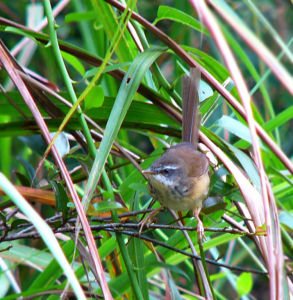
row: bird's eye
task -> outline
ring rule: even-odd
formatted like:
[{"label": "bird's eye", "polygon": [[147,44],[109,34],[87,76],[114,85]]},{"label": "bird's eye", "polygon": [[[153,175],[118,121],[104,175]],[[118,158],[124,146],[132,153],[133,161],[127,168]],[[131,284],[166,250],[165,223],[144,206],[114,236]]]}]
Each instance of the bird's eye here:
[{"label": "bird's eye", "polygon": [[163,169],[163,173],[164,175],[168,175],[170,173],[169,170],[170,169]]}]

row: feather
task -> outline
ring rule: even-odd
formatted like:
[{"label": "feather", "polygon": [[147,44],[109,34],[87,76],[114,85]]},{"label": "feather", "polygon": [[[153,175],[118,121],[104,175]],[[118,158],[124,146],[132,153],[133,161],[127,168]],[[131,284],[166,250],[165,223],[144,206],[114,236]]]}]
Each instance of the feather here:
[{"label": "feather", "polygon": [[190,76],[184,74],[183,81],[183,89],[182,93],[183,103],[183,109],[182,132],[182,142],[188,142],[192,144],[197,149],[199,132],[201,117],[199,113],[199,99],[198,90],[200,79],[200,71],[193,67],[190,71]]}]

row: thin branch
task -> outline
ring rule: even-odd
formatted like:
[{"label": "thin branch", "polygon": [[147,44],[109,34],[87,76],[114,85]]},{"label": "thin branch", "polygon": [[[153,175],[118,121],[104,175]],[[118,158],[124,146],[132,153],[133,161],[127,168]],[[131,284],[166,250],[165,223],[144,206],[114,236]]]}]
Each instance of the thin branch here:
[{"label": "thin branch", "polygon": [[[91,225],[93,231],[99,230],[97,231],[103,230],[111,232],[118,232],[126,235],[144,240],[171,250],[186,256],[200,260],[201,258],[200,256],[189,253],[185,251],[171,246],[162,242],[149,237],[143,234],[141,235],[137,232],[119,229],[118,226],[115,228],[115,225],[120,225],[124,225],[119,223],[118,224],[114,224],[114,226],[110,227],[99,227],[99,225]],[[228,265],[206,258],[206,262],[210,264],[222,267],[241,272],[249,272],[257,274],[265,275],[268,273],[250,268],[234,266]],[[29,238],[34,239],[39,239],[40,235],[34,231],[35,232],[26,233],[21,236],[16,234],[8,236],[3,241],[9,241],[17,239]],[[56,233],[75,232],[76,228],[72,227],[70,228],[60,228],[53,231]],[[186,227],[182,227],[186,230],[194,230],[194,228]],[[99,235],[97,238],[99,239],[103,237]],[[139,224],[134,224],[137,228]],[[181,229],[181,227],[175,226],[177,227]]]}]

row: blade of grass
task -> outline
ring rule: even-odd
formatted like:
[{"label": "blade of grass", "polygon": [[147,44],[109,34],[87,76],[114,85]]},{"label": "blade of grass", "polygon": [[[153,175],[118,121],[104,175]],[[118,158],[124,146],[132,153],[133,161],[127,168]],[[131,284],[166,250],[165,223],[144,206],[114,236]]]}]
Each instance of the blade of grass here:
[{"label": "blade of grass", "polygon": [[[33,43],[34,42],[29,39],[31,38],[25,37],[11,50],[11,54],[14,56],[16,56],[19,51],[27,44],[29,43]],[[67,5],[70,1],[71,0],[62,0],[54,7],[53,12],[53,16],[56,17]],[[48,20],[47,21],[47,17],[44,17],[40,23],[34,28],[35,31],[39,31],[44,28],[47,24]]]},{"label": "blade of grass", "polygon": [[[139,286],[141,287],[141,291],[145,300],[149,300],[148,285],[147,278],[145,261],[145,257],[143,247],[144,247],[143,242],[143,241],[139,239],[135,239],[132,241],[134,244],[134,251],[135,259],[137,270],[137,274]],[[134,197],[133,195],[134,199],[132,202],[133,204],[132,211],[136,211],[139,210],[139,193],[135,191]]]},{"label": "blade of grass", "polygon": [[197,20],[193,17],[187,14],[182,11],[172,7],[163,5],[160,5],[158,11],[156,19],[154,20],[153,25],[156,25],[159,21],[164,20],[170,20],[178,22],[191,27],[191,28],[207,35],[209,35],[209,33],[207,29]]},{"label": "blade of grass", "polygon": [[[51,144],[50,144],[45,152],[44,157],[47,156],[52,145],[55,141],[60,133],[62,131],[74,112],[80,110],[79,106],[82,102],[88,95],[92,91],[103,72],[108,62],[118,46],[124,32],[126,28],[127,23],[130,18],[131,14],[128,14],[126,9],[123,14],[119,25],[121,29],[116,31],[111,41],[111,46],[109,47],[104,59],[103,60],[100,67],[88,86],[86,88],[75,102],[73,106],[67,114],[55,135],[53,139]],[[93,149],[89,152],[93,158],[96,156],[96,150],[92,151]],[[134,5],[134,3],[132,2],[129,4]],[[90,138],[92,140],[91,135]]]},{"label": "blade of grass", "polygon": [[[106,281],[102,265],[92,233],[90,229],[89,224],[77,193],[75,189],[68,170],[55,145],[52,145],[52,154],[56,162],[60,169],[62,176],[65,181],[76,208],[82,224],[88,244],[90,253],[94,258],[95,266],[97,274],[100,276],[100,282],[105,298],[112,299],[110,291]],[[29,108],[42,132],[44,138],[48,145],[53,142],[52,141],[49,130],[32,97],[30,92],[17,71],[20,68],[5,46],[0,39],[0,60],[10,77],[21,94],[26,104]]]},{"label": "blade of grass", "polygon": [[55,257],[64,271],[78,299],[86,299],[81,287],[72,269],[54,235],[50,227],[46,223],[33,208],[21,195],[4,175],[0,172],[0,186],[5,192],[12,200],[30,220],[40,234],[43,240]]},{"label": "blade of grass", "polygon": [[[265,240],[266,244],[262,244],[262,250],[264,254],[266,251],[266,264],[268,268],[270,277],[270,295],[271,299],[279,298],[283,298],[283,291],[282,286],[283,276],[282,272],[279,272],[279,268],[283,269],[284,258],[281,243],[275,241],[280,241],[280,233],[277,229],[274,232],[273,228],[279,228],[279,222],[275,208],[269,201],[275,202],[268,179],[265,172],[258,140],[255,123],[252,112],[251,105],[251,100],[249,92],[238,65],[229,46],[222,33],[216,20],[204,1],[197,2],[190,0],[194,8],[202,17],[204,23],[210,31],[211,35],[220,51],[234,81],[243,104],[252,140],[254,159],[256,165],[259,171],[262,195],[262,205],[259,209],[264,210],[264,214],[267,233]],[[257,54],[262,48],[262,59],[267,62],[275,73],[277,69],[279,74],[275,74],[287,88],[287,89],[293,93],[293,84],[292,80],[287,72],[279,63],[271,53],[257,40],[253,46],[258,45],[260,49],[257,49]],[[239,21],[236,26],[238,30],[242,28],[241,35],[243,35],[243,31],[247,33],[246,38],[250,35],[244,27]],[[252,206],[254,201],[250,198],[244,197],[248,205]],[[284,83],[284,78],[280,79],[280,73],[290,82]],[[256,39],[254,35],[248,43],[250,44]],[[270,62],[267,61],[270,56]],[[221,13],[223,12],[221,7]]]},{"label": "blade of grass", "polygon": [[[111,149],[113,143],[116,138],[121,125],[140,83],[149,67],[164,51],[161,49],[150,49],[140,55],[134,60],[123,80],[121,85],[108,121],[106,127],[104,136],[92,167],[82,200],[83,207],[87,208],[94,192],[104,167],[104,165]],[[138,299],[143,299],[140,297],[141,292],[138,287],[137,280],[130,267],[131,263],[124,243],[122,237],[117,235],[117,240],[126,265],[129,277],[131,281],[134,293],[138,296]],[[115,216],[115,211],[113,215]]]},{"label": "blade of grass", "polygon": [[208,1],[218,13],[238,34],[255,53],[267,64],[274,74],[288,91],[293,95],[293,77],[276,58],[271,52],[266,45],[263,44],[255,35],[244,23],[237,15],[227,4],[227,3],[221,0],[209,0]]},{"label": "blade of grass", "polygon": [[[136,299],[144,299],[143,295],[134,270],[132,261],[131,260],[126,246],[122,235],[118,232],[115,233],[115,234],[121,254],[122,257],[125,264],[125,265],[131,286]],[[112,185],[105,170],[106,169],[103,169],[102,174],[103,181],[107,189],[109,196],[108,196],[113,202],[115,198]],[[111,212],[112,218],[114,223],[119,223],[119,220],[117,212],[114,208]]]},{"label": "blade of grass", "polygon": [[[247,88],[241,73],[234,57],[226,41],[223,36],[215,18],[203,2],[197,3],[190,1],[196,11],[197,10],[202,16],[204,22],[209,29],[216,43],[231,74],[236,86],[245,109],[247,120],[249,127],[253,147],[254,159],[260,175],[262,196],[262,203],[265,213],[265,218],[267,229],[266,245],[262,244],[263,253],[267,249],[269,253],[266,254],[266,261],[270,275],[270,291],[271,299],[274,299],[276,295],[275,282],[276,277],[275,264],[275,260],[269,259],[267,255],[271,256],[273,255],[272,250],[273,243],[272,238],[271,217],[268,206],[268,194],[266,178],[260,152],[259,144],[255,128],[255,125],[250,104],[250,96]],[[244,196],[247,203],[252,206],[251,199]]]},{"label": "blade of grass", "polygon": [[272,27],[270,23],[261,12],[254,3],[250,0],[244,0],[244,1],[246,4],[253,12],[257,17],[258,19],[264,26],[271,35],[276,42],[278,43],[283,52],[284,52],[291,62],[292,64],[293,62],[293,57],[292,53],[289,48],[284,42],[281,38],[277,31]]},{"label": "blade of grass", "polygon": [[[210,85],[216,89],[245,119],[245,112],[242,106],[232,94],[222,86],[222,84],[213,76],[208,72],[198,63],[185,51],[173,40],[167,35],[163,32],[151,24],[146,20],[139,15],[133,12],[132,18],[137,21],[142,25],[150,32],[154,35],[164,43],[171,49],[180,57],[188,63],[191,67],[195,67],[199,68],[204,79],[206,79]],[[270,137],[262,128],[257,122],[256,124],[257,132],[282,162],[290,171],[293,175],[293,165],[289,158],[286,155],[276,144]],[[122,11],[126,8],[122,4],[114,0],[104,0]]]},{"label": "blade of grass", "polygon": [[[195,266],[196,266],[194,271],[199,275],[198,278],[198,282],[199,288],[203,296],[204,294],[207,299],[215,299],[213,289],[211,285],[205,259],[203,250],[202,246],[202,242],[198,240],[199,249],[200,249],[201,260],[198,260],[194,259],[193,261]],[[193,255],[198,255],[196,250],[189,235],[187,231],[183,230],[182,232],[186,239]],[[176,221],[177,217],[177,216],[175,212],[171,211],[172,216]],[[182,222],[178,220],[177,222],[179,226],[183,226]]]},{"label": "blade of grass", "polygon": [[[68,73],[64,62],[60,50],[57,37],[56,28],[53,14],[50,2],[49,0],[44,0],[44,4],[45,10],[48,20],[50,40],[56,60],[58,65],[64,81],[70,97],[72,102],[72,103],[76,103],[77,99],[72,83],[72,81]],[[86,140],[89,148],[89,151],[92,157],[95,157],[96,149],[87,124],[83,113],[80,107],[77,107],[78,117],[81,126]]]},{"label": "blade of grass", "polygon": [[139,85],[143,78],[145,73],[149,67],[165,50],[156,48],[154,49],[150,49],[139,55],[133,62],[125,76],[122,82],[106,126],[105,134],[100,146],[99,151],[93,164],[89,177],[85,192],[85,195],[82,200],[83,205],[87,207],[95,189],[110,150],[113,143],[116,138],[121,125],[130,105]]},{"label": "blade of grass", "polygon": [[[95,12],[96,17],[96,21],[102,25],[109,39],[118,34],[121,38],[118,45],[115,48],[115,52],[120,62],[124,62],[133,61],[134,57],[138,54],[137,48],[130,36],[128,31],[121,27],[121,23],[119,24],[117,20],[117,16],[114,13],[112,7],[103,1],[98,1],[92,0],[91,2]],[[134,5],[136,1],[128,1],[127,5],[130,9],[130,11],[134,11]],[[128,14],[127,20],[128,18],[131,14]]]}]

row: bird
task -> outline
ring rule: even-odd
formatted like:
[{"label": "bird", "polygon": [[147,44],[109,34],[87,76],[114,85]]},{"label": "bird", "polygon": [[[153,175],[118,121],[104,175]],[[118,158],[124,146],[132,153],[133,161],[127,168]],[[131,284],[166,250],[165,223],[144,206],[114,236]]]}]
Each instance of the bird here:
[{"label": "bird", "polygon": [[148,169],[142,171],[147,176],[149,189],[151,196],[163,206],[176,211],[192,211],[194,216],[198,220],[197,228],[198,238],[202,239],[204,237],[204,228],[201,220],[199,216],[204,200],[208,197],[210,183],[209,168],[209,161],[205,154],[198,151],[199,127],[200,129],[201,116],[199,112],[199,97],[198,90],[200,79],[200,71],[196,68],[191,68],[190,75],[183,75],[182,94],[182,115],[182,142],[169,148],[156,160],[151,165]]}]

